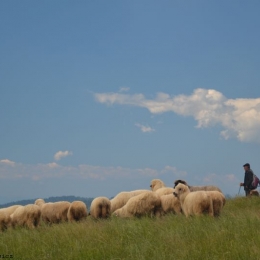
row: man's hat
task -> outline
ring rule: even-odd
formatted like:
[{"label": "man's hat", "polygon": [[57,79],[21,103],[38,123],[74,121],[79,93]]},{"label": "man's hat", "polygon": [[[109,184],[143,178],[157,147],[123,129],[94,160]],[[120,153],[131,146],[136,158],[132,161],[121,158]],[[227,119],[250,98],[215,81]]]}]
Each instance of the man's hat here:
[{"label": "man's hat", "polygon": [[248,166],[250,169],[250,165],[251,164],[247,163],[243,165],[243,167]]}]

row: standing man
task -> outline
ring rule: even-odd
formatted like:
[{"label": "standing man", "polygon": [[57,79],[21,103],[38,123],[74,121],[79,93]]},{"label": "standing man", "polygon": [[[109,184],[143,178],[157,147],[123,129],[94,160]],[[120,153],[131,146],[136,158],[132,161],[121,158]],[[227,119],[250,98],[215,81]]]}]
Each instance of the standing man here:
[{"label": "standing man", "polygon": [[250,169],[250,165],[251,164],[247,163],[243,165],[245,172],[244,179],[244,183],[240,183],[240,186],[244,186],[244,188],[246,196],[248,196],[251,190],[253,190],[252,186],[251,186],[253,179],[253,174],[254,174],[252,170]]}]

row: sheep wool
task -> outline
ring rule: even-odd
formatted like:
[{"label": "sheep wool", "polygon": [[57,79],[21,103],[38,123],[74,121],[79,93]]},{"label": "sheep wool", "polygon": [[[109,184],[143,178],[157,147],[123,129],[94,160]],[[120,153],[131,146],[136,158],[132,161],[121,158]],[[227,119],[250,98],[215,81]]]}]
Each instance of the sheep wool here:
[{"label": "sheep wool", "polygon": [[158,189],[155,191],[159,196],[167,195],[169,194],[173,195],[174,189],[170,187],[163,187]]},{"label": "sheep wool", "polygon": [[162,212],[163,212],[162,214],[172,213],[175,214],[181,214],[182,210],[181,209],[181,205],[179,200],[171,193],[166,195],[160,196]]},{"label": "sheep wool", "polygon": [[200,191],[190,192],[189,187],[181,183],[179,183],[176,187],[174,193],[174,194],[180,201],[181,207],[186,217],[194,215],[198,216],[204,214],[202,213],[206,213],[211,216],[214,216],[213,206],[212,199],[206,192],[207,191]]},{"label": "sheep wool", "polygon": [[67,217],[70,222],[83,220],[84,219],[87,217],[87,207],[85,203],[81,201],[73,201],[70,206],[68,210]]},{"label": "sheep wool", "polygon": [[19,206],[11,215],[11,219],[12,225],[13,227],[20,226],[24,226],[29,228],[33,228],[37,227],[40,221],[41,213],[41,211],[39,206],[34,204],[30,204],[23,206]]},{"label": "sheep wool", "polygon": [[15,205],[5,208],[0,209],[0,230],[2,230],[2,231],[10,227],[11,225],[11,219],[10,215],[19,207],[22,205]]},{"label": "sheep wool", "polygon": [[144,192],[146,192],[149,190],[136,190],[132,191],[126,192],[121,192],[114,197],[114,198],[110,200],[111,204],[111,213],[112,213],[116,210],[122,207],[126,204],[129,199]]},{"label": "sheep wool", "polygon": [[216,191],[206,191],[207,194],[211,197],[213,205],[214,216],[216,217],[219,216],[225,203],[226,202],[225,197],[222,192]]},{"label": "sheep wool", "polygon": [[161,202],[160,197],[157,193],[150,191],[146,191],[148,192],[142,193],[129,199],[127,203],[121,208],[116,210],[113,215],[120,217],[131,217],[152,216],[157,216],[160,214],[161,210]]},{"label": "sheep wool", "polygon": [[176,180],[174,183],[174,188],[180,183],[181,183],[188,186],[190,191],[192,192],[195,191],[217,191],[222,192],[220,188],[216,186],[212,185],[200,186],[189,186],[186,181],[182,180]]},{"label": "sheep wool", "polygon": [[160,188],[165,187],[166,187],[163,181],[159,179],[153,179],[150,184],[150,187],[152,191],[155,191]]},{"label": "sheep wool", "polygon": [[106,218],[110,217],[111,211],[111,204],[110,200],[106,197],[96,197],[92,202],[90,208],[90,215],[94,218],[96,219],[101,218]]},{"label": "sheep wool", "polygon": [[44,203],[46,202],[42,199],[37,199],[35,202],[36,205],[40,206],[41,212],[41,216],[42,220],[46,223],[52,224],[53,223],[58,223],[63,222],[68,220],[67,214],[71,203],[66,201],[52,202]]}]

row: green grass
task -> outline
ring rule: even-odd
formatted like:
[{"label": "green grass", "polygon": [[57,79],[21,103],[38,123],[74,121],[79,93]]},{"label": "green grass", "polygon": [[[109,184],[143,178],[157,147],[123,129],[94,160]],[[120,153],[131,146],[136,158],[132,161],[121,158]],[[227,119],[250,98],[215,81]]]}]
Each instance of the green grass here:
[{"label": "green grass", "polygon": [[124,219],[112,218],[108,220],[96,221],[90,218],[81,223],[65,223],[51,226],[43,225],[33,231],[25,228],[19,228],[15,230],[10,229],[0,234],[0,254],[12,254],[14,259],[119,259],[187,259],[191,260],[214,259],[241,259],[245,260],[252,259],[260,259],[260,198],[236,198],[228,200],[220,217],[216,219],[205,216],[188,218],[182,216],[168,215],[159,219],[142,218],[138,219]]}]

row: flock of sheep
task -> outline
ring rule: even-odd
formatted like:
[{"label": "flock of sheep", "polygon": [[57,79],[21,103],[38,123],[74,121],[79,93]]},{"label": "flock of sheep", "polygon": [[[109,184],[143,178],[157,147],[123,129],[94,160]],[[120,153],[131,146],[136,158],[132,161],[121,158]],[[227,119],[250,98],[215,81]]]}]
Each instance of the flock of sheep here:
[{"label": "flock of sheep", "polygon": [[98,197],[93,200],[90,207],[89,214],[85,203],[81,201],[75,201],[71,203],[66,201],[52,202],[47,203],[42,199],[37,199],[34,204],[29,204],[24,206],[16,205],[0,209],[0,228],[2,231],[10,227],[24,226],[30,228],[34,228],[38,226],[41,221],[48,224],[78,221],[85,219],[89,215],[95,219],[111,217],[111,215],[124,218],[147,216],[154,216],[159,217],[168,213],[183,214],[186,216],[207,214],[211,216],[219,216],[222,209],[225,204],[225,197],[219,188],[215,186],[189,186],[184,180],[178,180],[174,182],[174,188],[168,187],[159,179],[155,179],[151,181],[150,190],[137,190],[126,192],[121,192],[110,200],[106,197]]}]

